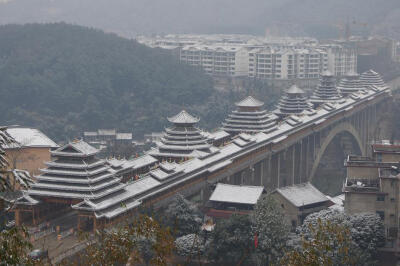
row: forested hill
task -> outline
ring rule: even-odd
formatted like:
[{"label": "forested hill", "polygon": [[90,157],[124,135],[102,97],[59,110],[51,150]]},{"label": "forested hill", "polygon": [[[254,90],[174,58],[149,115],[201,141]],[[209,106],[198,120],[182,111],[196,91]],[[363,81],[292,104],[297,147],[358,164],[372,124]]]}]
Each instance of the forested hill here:
[{"label": "forested hill", "polygon": [[199,70],[181,64],[171,55],[165,51],[147,48],[131,40],[124,39],[101,31],[62,23],[48,24],[9,25],[0,26],[0,125],[15,124],[38,127],[57,140],[61,140],[79,135],[82,131],[100,128],[115,128],[132,131],[136,136],[154,130],[160,130],[166,122],[165,117],[172,115],[182,107],[205,103],[213,90],[211,79]]}]

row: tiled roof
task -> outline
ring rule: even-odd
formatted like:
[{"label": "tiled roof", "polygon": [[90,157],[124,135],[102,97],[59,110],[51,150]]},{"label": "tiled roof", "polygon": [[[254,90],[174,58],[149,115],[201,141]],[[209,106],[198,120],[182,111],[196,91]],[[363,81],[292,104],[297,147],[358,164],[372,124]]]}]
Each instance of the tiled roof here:
[{"label": "tiled roof", "polygon": [[252,205],[256,204],[264,190],[264,187],[260,186],[243,186],[226,184],[218,183],[209,200],[219,202],[237,203],[244,204],[252,204]]},{"label": "tiled roof", "polygon": [[276,192],[280,194],[295,206],[300,207],[316,203],[319,203],[329,201],[329,199],[321,192],[317,189],[310,183],[301,183],[303,184],[298,184],[291,186],[284,187],[276,189]]},{"label": "tiled roof", "polygon": [[304,91],[294,84],[295,85],[293,85],[285,92],[288,94],[304,94]]},{"label": "tiled roof", "polygon": [[184,110],[181,111],[181,112],[176,115],[172,117],[169,117],[168,120],[169,121],[172,123],[179,124],[193,124],[199,122],[200,119],[191,115],[187,112]]},{"label": "tiled roof", "polygon": [[240,107],[260,107],[264,105],[264,103],[256,99],[251,96],[249,96],[244,99],[234,104],[237,106]]},{"label": "tiled roof", "polygon": [[12,127],[8,128],[7,129],[7,133],[15,139],[21,146],[28,147],[47,147],[54,148],[59,147],[56,143],[49,138],[39,130],[34,128]]}]

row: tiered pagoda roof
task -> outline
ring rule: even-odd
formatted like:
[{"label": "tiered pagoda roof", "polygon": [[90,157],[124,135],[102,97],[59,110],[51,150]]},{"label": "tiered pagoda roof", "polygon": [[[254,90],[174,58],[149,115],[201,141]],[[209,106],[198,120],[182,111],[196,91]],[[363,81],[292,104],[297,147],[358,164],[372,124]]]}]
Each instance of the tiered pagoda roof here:
[{"label": "tiered pagoda roof", "polygon": [[286,92],[284,96],[283,95],[278,105],[278,109],[274,112],[279,116],[283,116],[295,114],[300,114],[307,110],[311,109],[311,106],[308,101],[304,91],[295,85],[292,85]]},{"label": "tiered pagoda roof", "polygon": [[359,74],[355,72],[349,72],[341,79],[337,87],[341,95],[345,97],[346,96],[359,91],[360,90],[364,88],[363,84],[361,83]]},{"label": "tiered pagoda roof", "polygon": [[275,129],[277,124],[277,116],[260,108],[265,104],[251,96],[248,97],[239,102],[235,104],[238,108],[230,114],[226,120],[222,124],[222,130],[232,134],[244,133],[248,133],[269,132]]},{"label": "tiered pagoda roof", "polygon": [[386,85],[381,76],[381,75],[373,70],[369,70],[361,74],[360,79],[360,81],[363,86],[363,87],[374,86],[378,86],[378,87],[382,86],[386,86]]},{"label": "tiered pagoda roof", "polygon": [[181,158],[200,157],[210,153],[214,150],[211,144],[208,143],[208,139],[202,131],[194,126],[200,119],[192,116],[184,110],[178,114],[168,119],[173,125],[165,130],[160,142],[157,142],[157,148],[149,151],[150,155],[163,159],[173,158],[177,159]]},{"label": "tiered pagoda roof", "polygon": [[99,151],[83,141],[74,141],[51,152],[52,161],[45,163],[49,167],[41,170],[42,174],[36,177],[37,180],[27,192],[30,196],[37,197],[49,197],[78,200],[89,199],[95,199],[120,190],[124,187],[124,184],[120,183],[120,179],[114,176],[114,171],[108,166],[104,160],[98,160],[95,156]]},{"label": "tiered pagoda roof", "polygon": [[321,74],[320,83],[312,96],[311,95],[310,102],[312,103],[316,106],[318,106],[324,103],[330,103],[335,102],[341,99],[341,97],[337,89],[335,82],[335,78],[331,72],[327,71],[326,71]]},{"label": "tiered pagoda roof", "polygon": [[127,184],[124,189],[120,190],[120,191],[108,194],[96,199],[91,199],[87,198],[83,201],[79,203],[72,206],[73,209],[84,211],[92,211],[97,219],[104,218],[111,219],[132,209],[139,206],[142,203],[139,199],[144,193],[161,185],[161,183],[155,179],[149,176],[145,177],[131,183]]},{"label": "tiered pagoda roof", "polygon": [[249,96],[244,99],[234,104],[238,107],[243,109],[247,109],[254,108],[254,109],[261,108],[264,104],[264,103],[258,100],[251,96]]}]

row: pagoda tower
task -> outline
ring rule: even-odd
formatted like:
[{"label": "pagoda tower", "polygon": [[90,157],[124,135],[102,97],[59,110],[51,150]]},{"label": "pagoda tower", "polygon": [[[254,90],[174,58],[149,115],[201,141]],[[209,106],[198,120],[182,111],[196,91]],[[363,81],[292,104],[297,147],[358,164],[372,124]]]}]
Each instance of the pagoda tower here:
[{"label": "pagoda tower", "polygon": [[99,151],[85,142],[80,140],[69,143],[55,150],[51,151],[51,161],[45,163],[48,167],[41,170],[42,174],[36,177],[37,181],[31,185],[29,190],[23,191],[23,195],[15,201],[15,220],[17,225],[21,225],[23,221],[23,214],[29,214],[32,218],[32,222],[34,225],[46,218],[66,213],[71,210],[71,205],[76,204],[85,200],[91,200],[96,201],[108,195],[114,195],[123,191],[125,184],[121,183],[119,178],[115,177],[115,172],[107,165],[105,161],[97,158],[96,155]]},{"label": "pagoda tower", "polygon": [[82,201],[84,199],[96,199],[107,194],[113,193],[125,187],[120,181],[120,179],[115,177],[113,172],[104,160],[97,159],[96,155],[99,151],[85,142],[80,140],[70,143],[51,152],[52,161],[46,162],[47,168],[41,170],[42,174],[36,177],[37,180],[27,192],[28,195],[42,200],[46,202],[57,202],[74,203]]},{"label": "pagoda tower", "polygon": [[361,82],[359,74],[355,72],[351,71],[346,74],[339,82],[338,86],[337,87],[340,93],[343,97],[345,97],[360,90],[364,87]]},{"label": "pagoda tower", "polygon": [[275,129],[277,124],[277,116],[261,108],[265,104],[251,96],[249,96],[236,104],[238,110],[234,110],[222,124],[222,129],[227,132],[233,135],[241,133],[248,133],[252,134],[262,132],[266,133],[271,131]]},{"label": "pagoda tower", "polygon": [[286,92],[284,96],[283,96],[278,104],[277,109],[274,113],[281,117],[282,117],[295,114],[300,114],[304,112],[306,110],[310,110],[311,106],[307,99],[307,98],[304,91],[295,85],[292,85]]},{"label": "pagoda tower", "polygon": [[331,72],[327,71],[326,71],[321,74],[320,81],[320,83],[317,88],[314,92],[310,99],[310,102],[316,107],[320,106],[321,104],[328,103],[336,102],[342,98],[339,93],[336,86],[335,82],[335,78]]},{"label": "pagoda tower", "polygon": [[374,86],[383,87],[381,86],[386,86],[386,85],[382,78],[380,74],[371,69],[361,74],[360,79],[360,81],[363,86],[363,87]]},{"label": "pagoda tower", "polygon": [[183,159],[189,158],[206,156],[214,150],[211,144],[208,143],[208,139],[202,131],[195,126],[199,121],[200,119],[192,116],[184,110],[174,116],[167,119],[173,126],[166,128],[160,142],[157,142],[157,148],[152,150],[148,153],[161,161],[166,160],[179,161]]}]

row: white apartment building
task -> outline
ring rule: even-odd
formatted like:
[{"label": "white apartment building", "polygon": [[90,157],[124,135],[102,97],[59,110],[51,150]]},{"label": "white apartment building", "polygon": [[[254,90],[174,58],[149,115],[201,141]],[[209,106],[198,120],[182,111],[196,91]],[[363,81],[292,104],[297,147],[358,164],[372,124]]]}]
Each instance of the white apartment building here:
[{"label": "white apartment building", "polygon": [[248,75],[248,68],[249,56],[248,49],[242,46],[231,46],[223,45],[225,46],[209,45],[196,45],[190,46],[183,47],[180,51],[180,61],[189,65],[202,67],[204,71],[208,74],[216,76],[229,76],[233,77],[246,76]]},{"label": "white apartment building", "polygon": [[254,49],[249,52],[249,77],[264,79],[314,79],[318,78],[320,73],[327,70],[328,66],[328,59],[327,54],[324,50],[310,48],[308,49],[277,49],[269,47],[268,48]]},{"label": "white apartment building", "polygon": [[325,50],[328,55],[328,70],[338,77],[343,76],[350,72],[357,72],[357,53],[356,48],[339,44],[327,44],[325,45],[320,45],[321,49]]},{"label": "white apartment building", "polygon": [[207,74],[215,76],[242,77],[248,77],[260,79],[280,79],[284,80],[297,79],[318,79],[320,73],[328,70],[338,77],[357,70],[357,52],[355,46],[344,43],[332,42],[325,44],[321,44],[314,38],[289,38],[267,37],[247,35],[231,35],[223,34],[207,35],[185,34],[169,35],[152,37],[138,36],[137,41],[147,46],[168,49],[179,56],[180,61],[187,64],[201,67]]}]

